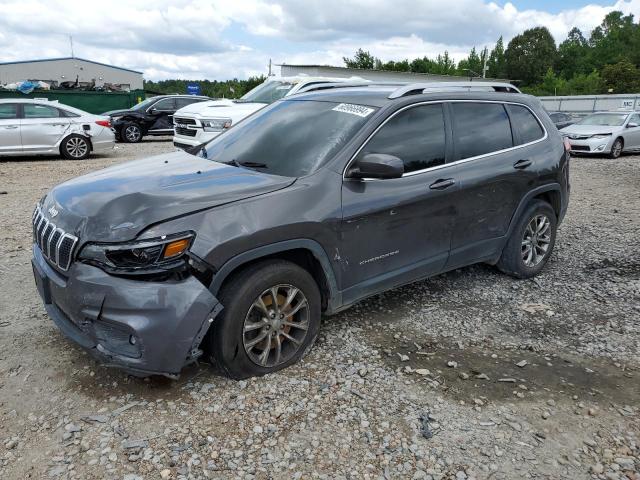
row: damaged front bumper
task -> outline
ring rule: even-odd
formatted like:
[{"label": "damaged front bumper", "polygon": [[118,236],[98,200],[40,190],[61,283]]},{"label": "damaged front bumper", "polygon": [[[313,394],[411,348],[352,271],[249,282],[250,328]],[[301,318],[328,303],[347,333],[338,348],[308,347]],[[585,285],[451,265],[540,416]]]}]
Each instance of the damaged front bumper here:
[{"label": "damaged front bumper", "polygon": [[112,276],[96,267],[78,262],[73,263],[64,276],[59,273],[47,263],[38,246],[34,244],[32,264],[37,287],[48,314],[64,335],[82,347],[102,363],[108,366],[120,368],[136,376],[163,375],[172,378],[177,377],[184,366],[195,361],[202,353],[199,346],[213,320],[222,308],[219,302],[202,283],[192,276],[182,280],[149,281],[135,280]]}]

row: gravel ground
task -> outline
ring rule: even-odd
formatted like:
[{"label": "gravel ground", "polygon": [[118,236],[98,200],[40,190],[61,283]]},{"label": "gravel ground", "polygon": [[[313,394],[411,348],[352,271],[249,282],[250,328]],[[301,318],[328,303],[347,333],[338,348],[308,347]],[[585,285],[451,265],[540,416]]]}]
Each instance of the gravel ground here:
[{"label": "gravel ground", "polygon": [[237,382],[214,376],[206,364],[187,368],[177,382],[161,378],[141,380],[102,367],[61,336],[46,315],[34,287],[30,264],[30,216],[35,202],[53,185],[76,175],[133,158],[169,151],[174,147],[165,138],[136,145],[121,145],[114,154],[81,162],[35,159],[14,159],[0,162],[0,377],[0,478],[152,479],[157,478],[227,478],[464,479],[565,478],[640,479],[640,260],[640,157],[626,156],[620,159],[575,158],[572,167],[573,190],[569,212],[559,232],[555,253],[543,273],[534,280],[516,281],[485,265],[466,268],[374,297],[334,317],[326,318],[317,344],[305,361],[278,374]]}]

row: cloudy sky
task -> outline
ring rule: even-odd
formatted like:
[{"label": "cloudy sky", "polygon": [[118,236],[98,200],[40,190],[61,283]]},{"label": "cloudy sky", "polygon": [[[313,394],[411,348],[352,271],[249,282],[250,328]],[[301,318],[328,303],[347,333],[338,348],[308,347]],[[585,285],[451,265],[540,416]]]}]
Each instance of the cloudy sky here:
[{"label": "cloudy sky", "polygon": [[73,37],[76,56],[143,71],[147,79],[181,78],[194,79],[225,79],[266,73],[268,62],[342,65],[342,56],[351,56],[359,46],[385,60],[432,56],[447,50],[457,59],[466,54],[472,46],[492,46],[501,34],[507,40],[528,27],[546,25],[559,43],[571,27],[576,26],[587,32],[597,25],[610,10],[621,10],[640,18],[640,0],[515,0],[511,2],[474,0],[183,0],[109,0],[105,1],[67,0],[2,0],[0,8],[0,62],[69,56],[69,34]]}]

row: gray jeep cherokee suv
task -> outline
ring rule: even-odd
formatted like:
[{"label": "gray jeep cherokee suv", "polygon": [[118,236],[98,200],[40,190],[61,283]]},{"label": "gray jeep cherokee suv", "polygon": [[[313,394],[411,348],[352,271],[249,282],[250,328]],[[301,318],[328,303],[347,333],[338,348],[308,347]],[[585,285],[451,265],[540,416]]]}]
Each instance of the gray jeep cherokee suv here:
[{"label": "gray jeep cherokee suv", "polygon": [[63,333],[104,363],[138,375],[160,374],[173,377],[204,353],[226,376],[241,378],[277,371],[299,360],[311,347],[318,334],[322,314],[332,314],[376,293],[470,264],[487,262],[520,279],[539,274],[553,251],[557,227],[566,212],[569,193],[569,157],[564,142],[537,99],[516,93],[455,90],[434,92],[423,86],[369,86],[334,88],[302,94],[276,102],[238,124],[191,155],[180,151],[119,165],[76,178],[53,188],[38,204],[34,213],[33,272],[48,314]]}]

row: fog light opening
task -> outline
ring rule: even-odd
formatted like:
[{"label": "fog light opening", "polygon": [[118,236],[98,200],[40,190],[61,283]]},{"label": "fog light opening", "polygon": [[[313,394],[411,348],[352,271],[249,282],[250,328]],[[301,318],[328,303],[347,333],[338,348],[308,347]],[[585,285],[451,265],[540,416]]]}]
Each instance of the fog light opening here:
[{"label": "fog light opening", "polygon": [[137,341],[135,336],[134,335],[130,335],[129,338],[129,343],[132,345],[136,345]]}]

